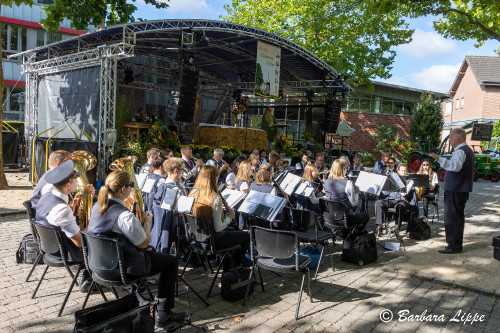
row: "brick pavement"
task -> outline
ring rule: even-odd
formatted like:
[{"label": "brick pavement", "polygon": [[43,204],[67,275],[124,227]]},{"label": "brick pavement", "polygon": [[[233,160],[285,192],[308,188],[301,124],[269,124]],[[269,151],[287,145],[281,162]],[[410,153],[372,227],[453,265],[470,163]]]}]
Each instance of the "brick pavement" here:
[{"label": "brick pavement", "polygon": [[[379,251],[380,261],[363,267],[342,263],[340,259],[340,245],[336,245],[334,256],[335,272],[331,268],[329,258],[324,258],[318,280],[311,282],[313,301],[304,293],[298,321],[294,321],[295,308],[300,284],[300,275],[279,276],[263,271],[266,292],[262,293],[258,285],[245,308],[238,302],[233,303],[222,300],[217,287],[209,301],[211,307],[206,307],[193,295],[193,321],[213,332],[357,332],[467,332],[472,331],[497,332],[500,325],[500,318],[492,314],[500,314],[500,300],[492,296],[486,296],[474,291],[456,288],[422,279],[395,274],[382,270],[389,261],[401,257],[401,253]],[[31,300],[31,294],[44,266],[37,267],[31,281],[26,283],[24,279],[30,269],[30,265],[16,265],[14,253],[23,235],[30,232],[27,220],[24,216],[4,217],[0,225],[0,271],[0,332],[68,332],[73,328],[74,313],[81,305],[84,295],[75,288],[61,317],[57,317],[58,309],[70,280],[65,269],[49,269],[47,279],[43,282],[36,299]],[[481,180],[475,186],[475,191],[467,206],[468,221],[488,206],[500,200],[500,185]],[[208,289],[211,275],[200,268],[188,270],[185,278],[203,293]],[[452,321],[458,311],[484,316],[482,322],[464,323]],[[380,321],[380,312],[385,309],[392,310],[395,319],[387,323]],[[176,301],[177,309],[182,310],[186,308],[186,297],[181,295]],[[91,295],[88,307],[103,302],[99,295]],[[479,233],[486,227],[475,221],[468,228]],[[417,320],[428,315],[436,315],[437,321],[427,321]],[[409,314],[399,319],[398,312],[407,309]],[[436,223],[433,228],[442,228],[442,224]],[[106,292],[108,298],[113,299],[111,292]],[[191,332],[196,330],[187,328],[183,331]],[[242,318],[240,324],[236,320],[237,316]]]}]

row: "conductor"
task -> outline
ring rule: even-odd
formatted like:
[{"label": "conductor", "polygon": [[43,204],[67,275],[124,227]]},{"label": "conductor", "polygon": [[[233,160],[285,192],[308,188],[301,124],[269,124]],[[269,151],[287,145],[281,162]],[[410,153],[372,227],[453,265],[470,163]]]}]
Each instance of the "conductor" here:
[{"label": "conductor", "polygon": [[473,176],[475,164],[475,158],[472,149],[466,145],[466,132],[460,128],[456,128],[451,131],[449,138],[449,144],[455,148],[450,160],[435,154],[429,154],[429,156],[435,159],[446,172],[444,183],[444,221],[447,247],[438,251],[445,254],[460,253],[462,250],[463,237],[465,220],[464,213],[465,205],[473,188]]}]

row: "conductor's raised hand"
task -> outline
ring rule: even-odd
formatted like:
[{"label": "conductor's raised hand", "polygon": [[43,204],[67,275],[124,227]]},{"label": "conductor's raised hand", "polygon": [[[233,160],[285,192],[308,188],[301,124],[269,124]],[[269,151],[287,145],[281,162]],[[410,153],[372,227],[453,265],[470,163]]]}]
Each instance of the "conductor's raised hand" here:
[{"label": "conductor's raised hand", "polygon": [[435,161],[439,161],[439,157],[438,155],[433,153],[429,153],[429,156],[435,160]]}]

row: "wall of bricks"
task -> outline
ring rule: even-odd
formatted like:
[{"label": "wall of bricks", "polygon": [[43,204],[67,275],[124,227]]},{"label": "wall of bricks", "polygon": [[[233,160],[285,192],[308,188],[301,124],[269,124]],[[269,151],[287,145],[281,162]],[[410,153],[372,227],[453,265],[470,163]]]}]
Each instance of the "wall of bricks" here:
[{"label": "wall of bricks", "polygon": [[488,118],[500,118],[500,87],[496,86],[486,86],[485,89],[484,104],[484,108],[483,117]]},{"label": "wall of bricks", "polygon": [[[376,146],[376,142],[370,135],[378,135],[377,126],[386,125],[395,126],[398,131],[398,135],[402,137],[410,137],[409,133],[412,116],[367,113],[347,112],[342,111],[340,119],[346,119],[347,123],[356,131],[351,135],[350,140],[363,149],[363,150],[372,154],[378,159],[380,158],[380,153],[374,151]],[[355,145],[351,145],[349,142],[345,142],[346,149],[359,150]]]},{"label": "wall of bricks", "polygon": [[[484,87],[479,86],[469,66],[453,98],[452,120],[454,121],[475,118],[484,117],[483,113],[485,93],[484,91]],[[461,101],[464,97],[464,107],[461,106]],[[458,109],[456,108],[457,100],[459,105]]]}]

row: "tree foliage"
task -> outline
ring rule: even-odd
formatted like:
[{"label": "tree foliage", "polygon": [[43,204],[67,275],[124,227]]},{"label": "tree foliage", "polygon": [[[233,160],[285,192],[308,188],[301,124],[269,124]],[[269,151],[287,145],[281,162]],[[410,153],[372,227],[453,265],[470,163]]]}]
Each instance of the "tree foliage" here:
[{"label": "tree foliage", "polygon": [[436,17],[433,23],[435,30],[444,37],[463,41],[471,39],[476,41],[475,47],[482,46],[486,40],[496,40],[500,42],[500,0],[476,0],[472,1],[456,0],[405,0],[399,1],[383,0],[382,6],[390,11],[394,10],[394,6],[398,7],[397,11],[412,18],[431,15]]},{"label": "tree foliage", "polygon": [[233,0],[230,5],[224,5],[228,15],[223,18],[228,21],[260,28],[267,31],[275,33],[296,43],[315,54],[343,75],[358,79],[360,83],[369,83],[369,80],[377,77],[389,79],[391,67],[396,53],[392,48],[397,45],[410,42],[413,31],[408,29],[408,25],[402,18],[402,12],[397,6],[393,6],[390,11],[378,5],[378,1],[368,1],[340,0],[336,1],[318,0]]},{"label": "tree foliage", "polygon": [[434,99],[430,93],[426,95],[424,92],[421,96],[418,106],[411,123],[410,134],[413,140],[432,140],[431,148],[439,146],[442,128],[444,123],[441,109],[441,105],[439,101]]},{"label": "tree foliage", "polygon": [[[69,0],[55,0],[53,4],[45,8],[46,19],[41,20],[40,24],[48,30],[58,31],[61,22],[65,19],[69,19],[73,28],[80,30],[87,30],[89,26],[98,26],[104,22],[108,25],[119,24],[136,21],[133,15],[137,8],[133,3],[128,3],[126,0],[83,0],[79,1]],[[152,5],[159,9],[168,8],[167,0],[142,0],[147,4]],[[131,0],[133,2],[137,0]]]}]

